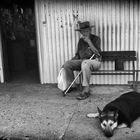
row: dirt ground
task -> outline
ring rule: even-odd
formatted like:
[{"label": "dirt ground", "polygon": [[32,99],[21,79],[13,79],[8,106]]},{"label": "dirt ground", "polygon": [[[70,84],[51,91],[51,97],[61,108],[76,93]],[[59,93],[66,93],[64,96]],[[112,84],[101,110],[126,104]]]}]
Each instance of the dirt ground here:
[{"label": "dirt ground", "polygon": [[[43,85],[36,83],[31,84],[21,83],[8,83],[4,84],[0,84],[0,136],[8,140],[16,139],[29,140],[108,140],[103,134],[100,128],[99,121],[98,119],[88,118],[87,119],[86,114],[92,112],[96,112],[97,106],[102,109],[104,105],[120,95],[128,91],[133,91],[129,86],[91,86],[91,95],[88,99],[81,101],[76,100],[76,96],[79,92],[79,90],[70,93],[65,97],[63,97],[61,91],[54,85]],[[117,129],[114,134],[114,136],[109,140],[140,140],[140,119],[138,119],[133,123],[132,128]]]}]

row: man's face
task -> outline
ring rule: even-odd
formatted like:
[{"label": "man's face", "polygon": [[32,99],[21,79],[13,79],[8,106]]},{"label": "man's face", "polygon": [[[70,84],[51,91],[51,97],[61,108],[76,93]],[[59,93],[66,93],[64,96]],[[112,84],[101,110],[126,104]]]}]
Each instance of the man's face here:
[{"label": "man's face", "polygon": [[89,37],[91,31],[88,27],[87,29],[81,30],[80,32],[83,36],[84,37]]}]

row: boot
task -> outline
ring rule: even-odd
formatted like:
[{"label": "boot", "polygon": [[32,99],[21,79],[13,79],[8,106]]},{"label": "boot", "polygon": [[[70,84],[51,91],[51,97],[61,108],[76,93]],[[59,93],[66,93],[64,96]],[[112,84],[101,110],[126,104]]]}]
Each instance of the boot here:
[{"label": "boot", "polygon": [[90,95],[90,91],[89,86],[84,86],[83,89],[82,93],[77,96],[78,101],[79,100],[83,100],[89,97]]}]

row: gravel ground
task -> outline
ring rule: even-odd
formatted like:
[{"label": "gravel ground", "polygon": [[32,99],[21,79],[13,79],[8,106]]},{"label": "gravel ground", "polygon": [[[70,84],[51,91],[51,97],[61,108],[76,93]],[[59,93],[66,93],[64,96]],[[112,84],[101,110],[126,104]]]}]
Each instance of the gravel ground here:
[{"label": "gravel ground", "polygon": [[[81,101],[77,101],[75,98],[79,92],[78,90],[68,94],[66,97],[63,97],[61,91],[57,89],[56,85],[43,85],[35,83],[33,84],[14,83],[12,84],[1,84],[0,87],[0,136],[10,140],[14,139],[31,140],[64,140],[102,140],[107,139],[103,134],[100,128],[98,119],[91,119],[86,117],[86,114],[90,112],[96,112],[97,105],[102,109],[104,105],[120,95],[128,91],[133,90],[126,86],[91,86],[91,97],[85,100]],[[139,139],[140,133],[140,118],[134,122],[134,123],[131,129],[129,128],[121,129],[117,129],[114,134],[111,140],[119,140],[124,139],[130,140]]]}]

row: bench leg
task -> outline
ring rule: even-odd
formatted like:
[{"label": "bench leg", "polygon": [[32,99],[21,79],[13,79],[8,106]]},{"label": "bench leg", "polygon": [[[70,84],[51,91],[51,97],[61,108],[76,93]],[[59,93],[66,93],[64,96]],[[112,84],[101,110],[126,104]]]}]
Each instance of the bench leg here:
[{"label": "bench leg", "polygon": [[[138,71],[135,71],[135,74],[133,75],[133,85],[132,86],[133,89],[136,90],[137,89],[137,84],[138,84]],[[135,76],[134,75],[135,75]]]},{"label": "bench leg", "polygon": [[135,89],[137,89],[138,81],[138,71],[136,71],[136,80],[135,85]]},{"label": "bench leg", "polygon": [[132,88],[135,89],[136,80],[135,79],[135,71],[133,71],[133,79]]},{"label": "bench leg", "polygon": [[135,81],[136,83],[135,78],[135,72],[136,74],[135,67],[135,62],[133,60],[133,83],[132,88],[135,89],[135,83],[136,85]]},{"label": "bench leg", "polygon": [[79,90],[82,91],[82,73],[79,77]]}]

